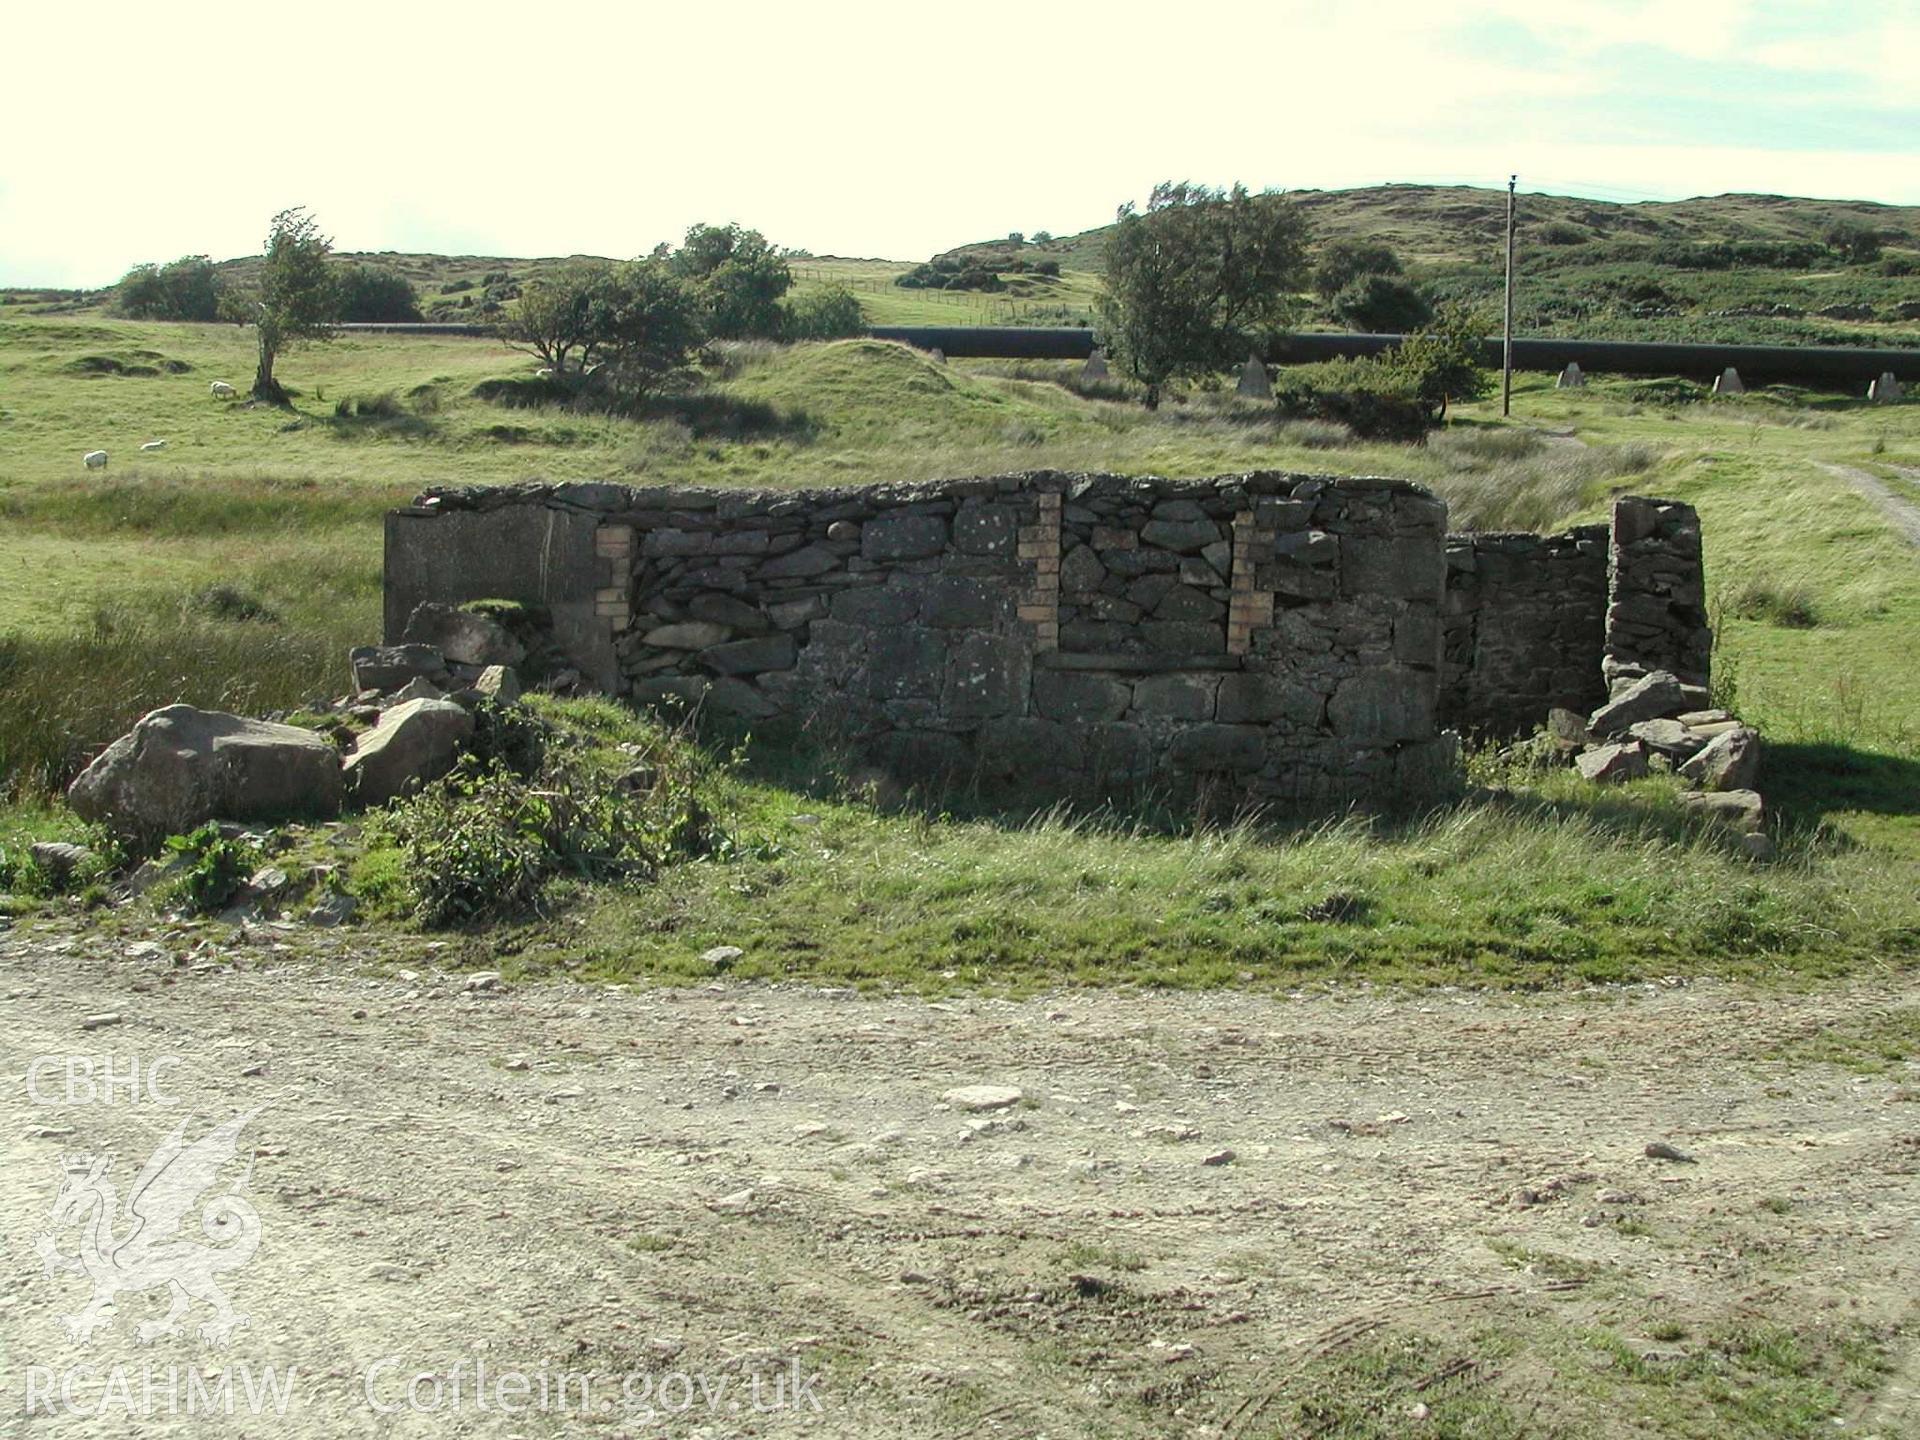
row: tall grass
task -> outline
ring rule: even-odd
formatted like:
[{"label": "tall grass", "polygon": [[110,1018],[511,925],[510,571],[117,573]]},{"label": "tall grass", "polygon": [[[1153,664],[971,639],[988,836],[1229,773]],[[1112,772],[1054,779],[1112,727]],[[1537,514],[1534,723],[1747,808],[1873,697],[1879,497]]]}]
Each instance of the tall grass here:
[{"label": "tall grass", "polygon": [[202,603],[171,608],[119,603],[100,606],[86,625],[69,632],[0,635],[0,793],[28,799],[63,787],[102,746],[151,709],[174,702],[253,715],[298,707],[345,686],[345,649],[367,637],[352,631],[358,617],[348,614],[336,625],[283,626],[263,617],[222,619],[208,613],[245,608],[202,592]]}]

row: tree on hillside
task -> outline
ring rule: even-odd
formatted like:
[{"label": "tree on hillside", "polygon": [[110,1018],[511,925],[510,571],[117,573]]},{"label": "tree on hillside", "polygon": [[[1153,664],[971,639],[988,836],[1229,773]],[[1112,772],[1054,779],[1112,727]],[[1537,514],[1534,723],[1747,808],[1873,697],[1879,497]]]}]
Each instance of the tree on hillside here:
[{"label": "tree on hillside", "polygon": [[1339,239],[1328,242],[1321,250],[1313,271],[1313,289],[1322,299],[1331,300],[1356,281],[1367,275],[1400,276],[1403,272],[1403,264],[1394,249],[1382,242],[1360,239]]},{"label": "tree on hillside", "polygon": [[1431,423],[1444,422],[1450,403],[1481,398],[1492,388],[1491,375],[1481,363],[1483,318],[1465,304],[1443,305],[1428,326],[1407,335],[1402,342],[1377,360],[1395,382],[1405,387],[1425,410]]},{"label": "tree on hillside", "polygon": [[182,257],[161,267],[150,263],[134,266],[115,287],[113,309],[128,318],[179,321],[212,321],[219,318],[222,286],[218,271],[207,256],[197,255]]},{"label": "tree on hillside", "polygon": [[415,288],[405,276],[380,266],[345,262],[334,267],[336,309],[334,319],[349,323],[403,323],[420,321],[422,317]]},{"label": "tree on hillside", "polygon": [[1828,226],[1822,235],[1823,243],[1849,263],[1869,263],[1881,257],[1883,238],[1877,229],[1857,222],[1839,220]]},{"label": "tree on hillside", "polygon": [[230,296],[225,308],[230,317],[256,325],[259,358],[251,394],[260,399],[284,405],[288,397],[273,374],[276,360],[288,346],[301,341],[330,340],[336,302],[333,271],[328,261],[333,241],[319,231],[317,219],[298,207],[278,213],[271,221],[259,280],[245,291]]},{"label": "tree on hillside", "polygon": [[1238,362],[1289,321],[1306,274],[1307,221],[1300,211],[1278,193],[1252,195],[1241,186],[1219,191],[1181,181],[1156,185],[1145,212],[1123,205],[1107,249],[1103,291],[1098,306],[1102,336],[1111,353],[1146,389],[1147,408],[1157,408],[1162,388],[1169,379],[1219,370]]},{"label": "tree on hillside", "polygon": [[697,223],[688,230],[681,247],[666,256],[670,271],[694,286],[701,300],[707,332],[716,338],[776,337],[780,332],[782,318],[781,301],[793,283],[788,263],[760,232],[732,224],[720,227]]},{"label": "tree on hillside", "polygon": [[620,264],[593,262],[572,265],[529,282],[500,332],[510,345],[538,356],[565,382],[593,371],[596,381],[629,396],[645,396],[687,369],[703,338],[696,293],[660,261],[651,259]]},{"label": "tree on hillside", "polygon": [[831,285],[807,292],[785,304],[781,336],[789,340],[825,340],[845,338],[861,334],[866,330],[866,319],[860,299],[844,285]]},{"label": "tree on hillside", "polygon": [[1339,322],[1358,332],[1402,334],[1422,328],[1434,318],[1432,306],[1420,289],[1400,276],[1372,273],[1360,276],[1332,297],[1330,309]]}]

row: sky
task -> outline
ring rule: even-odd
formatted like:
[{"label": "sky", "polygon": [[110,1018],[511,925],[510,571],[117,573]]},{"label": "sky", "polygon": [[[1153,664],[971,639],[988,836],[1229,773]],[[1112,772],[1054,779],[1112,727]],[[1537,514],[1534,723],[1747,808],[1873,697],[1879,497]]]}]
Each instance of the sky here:
[{"label": "sky", "polygon": [[305,205],[344,251],[638,256],[697,222],[739,222],[813,253],[910,259],[1011,231],[1071,233],[1098,225],[1164,178],[1285,190],[1405,181],[1479,184],[1628,201],[1747,191],[1920,204],[1920,0],[1285,0],[989,6],[813,0],[813,4],[485,3],[188,6],[177,1],[23,4],[0,21],[0,285],[104,286],[141,261],[257,253],[274,212]]}]

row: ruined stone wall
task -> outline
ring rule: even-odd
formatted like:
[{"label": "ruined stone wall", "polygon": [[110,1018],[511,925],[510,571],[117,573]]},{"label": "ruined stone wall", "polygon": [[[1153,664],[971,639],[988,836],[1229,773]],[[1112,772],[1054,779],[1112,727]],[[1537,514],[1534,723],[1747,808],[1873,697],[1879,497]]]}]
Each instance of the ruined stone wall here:
[{"label": "ruined stone wall", "polygon": [[1614,502],[1609,552],[1609,598],[1603,667],[1609,686],[1624,686],[1657,669],[1671,672],[1686,686],[1709,687],[1712,635],[1706,617],[1701,525],[1693,507],[1676,502],[1627,495]]},{"label": "ruined stone wall", "polygon": [[[1065,793],[1226,781],[1259,797],[1383,794],[1429,788],[1450,773],[1451,748],[1437,728],[1444,506],[1416,486],[1385,480],[1337,481],[1271,474],[1182,481],[1041,473],[924,485],[790,493],[581,485],[431,492],[389,524],[389,634],[422,599],[509,598],[538,574],[544,602],[593,607],[614,672],[605,687],[650,704],[675,699],[763,724],[783,719],[854,741],[891,769],[912,777],[968,778]],[[594,520],[592,556],[574,542],[560,570],[528,558],[556,523],[569,534],[581,515]],[[483,514],[493,555],[458,551]]]},{"label": "ruined stone wall", "polygon": [[1604,645],[1608,594],[1608,526],[1587,526],[1559,535],[1480,533],[1450,535],[1446,542],[1447,584],[1443,612],[1444,646],[1441,722],[1464,732],[1506,735],[1530,732],[1556,705],[1586,715],[1608,698],[1600,662]]},{"label": "ruined stone wall", "polygon": [[1184,788],[1223,781],[1256,797],[1322,798],[1422,793],[1452,775],[1450,728],[1519,732],[1540,723],[1555,704],[1585,713],[1605,698],[1602,666],[1661,665],[1704,678],[1698,521],[1685,505],[1622,499],[1613,524],[1552,536],[1445,536],[1445,505],[1406,482],[1258,474],[1183,481],[1042,472],[920,485],[798,492],[570,485],[434,491],[388,520],[387,639],[399,640],[414,606],[426,600],[525,599],[550,607],[559,641],[594,686],[647,703],[683,702],[759,725],[789,724],[856,745],[901,776],[1107,796],[1122,787]]}]

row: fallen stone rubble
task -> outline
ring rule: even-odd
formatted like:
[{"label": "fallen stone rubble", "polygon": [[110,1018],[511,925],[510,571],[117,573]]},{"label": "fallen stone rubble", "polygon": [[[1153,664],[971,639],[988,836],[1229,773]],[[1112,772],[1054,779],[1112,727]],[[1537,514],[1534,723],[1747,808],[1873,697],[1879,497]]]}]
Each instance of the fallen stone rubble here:
[{"label": "fallen stone rubble", "polygon": [[1682,806],[1735,830],[1746,853],[1759,860],[1773,857],[1773,844],[1765,829],[1765,806],[1757,788],[1762,748],[1759,733],[1726,710],[1710,707],[1705,689],[1683,683],[1671,672],[1656,670],[1637,678],[1619,677],[1613,698],[1585,718],[1564,709],[1552,712],[1538,742],[1556,759],[1571,764],[1586,780],[1599,784],[1617,784],[1663,772],[1676,774],[1692,788],[1681,797]]},{"label": "fallen stone rubble", "polygon": [[[175,705],[152,711],[93,761],[68,789],[75,813],[139,842],[188,832],[213,819],[245,825],[331,817],[347,807],[373,807],[412,793],[454,769],[475,734],[474,712],[483,704],[513,704],[522,695],[519,675],[502,657],[528,658],[528,646],[490,617],[423,604],[415,629],[447,639],[453,650],[412,640],[396,646],[358,646],[348,654],[353,692],[316,708],[323,717],[317,726],[294,725]],[[578,676],[563,669],[547,681],[547,688],[568,688]]]}]

